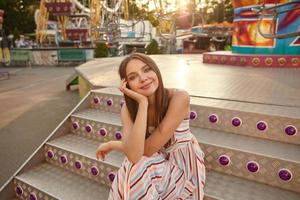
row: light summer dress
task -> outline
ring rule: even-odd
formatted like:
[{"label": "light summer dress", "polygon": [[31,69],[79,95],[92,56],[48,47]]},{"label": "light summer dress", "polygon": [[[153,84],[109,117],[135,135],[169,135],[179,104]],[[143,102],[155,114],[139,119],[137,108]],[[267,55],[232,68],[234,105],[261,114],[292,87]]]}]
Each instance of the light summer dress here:
[{"label": "light summer dress", "polygon": [[[184,119],[174,133],[174,140],[169,147],[158,152],[149,157],[143,156],[137,163],[133,164],[126,158],[124,160],[113,181],[108,200],[138,200],[142,199],[149,200],[173,200],[177,199],[202,200],[204,196],[205,172],[204,159],[204,155],[196,139],[190,130],[189,123],[189,119]],[[154,127],[150,127],[153,131]]]}]

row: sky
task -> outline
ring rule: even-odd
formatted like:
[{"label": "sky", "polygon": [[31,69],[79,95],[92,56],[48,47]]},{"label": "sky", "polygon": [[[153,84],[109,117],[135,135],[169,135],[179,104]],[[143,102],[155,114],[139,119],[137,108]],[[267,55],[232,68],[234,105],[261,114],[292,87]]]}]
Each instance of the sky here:
[{"label": "sky", "polygon": [[[163,6],[166,12],[171,12],[179,9],[183,9],[187,6],[189,1],[187,0],[161,0]],[[160,8],[160,3],[159,5],[160,0],[148,1],[150,0],[136,0],[136,4],[139,6],[143,5],[148,3],[148,7],[149,11],[156,10],[154,9]],[[195,0],[195,4],[196,3],[198,8],[202,8],[206,7],[210,5],[212,1],[218,2],[222,2],[222,0]]]}]

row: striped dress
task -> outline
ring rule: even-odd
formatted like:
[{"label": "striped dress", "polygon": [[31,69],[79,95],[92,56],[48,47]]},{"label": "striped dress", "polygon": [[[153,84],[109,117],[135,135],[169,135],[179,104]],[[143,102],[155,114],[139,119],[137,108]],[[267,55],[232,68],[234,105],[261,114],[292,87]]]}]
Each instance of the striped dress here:
[{"label": "striped dress", "polygon": [[189,120],[185,118],[176,130],[174,134],[174,139],[175,139],[169,147],[158,152],[149,157],[143,156],[137,163],[133,164],[126,158],[124,160],[113,181],[108,200],[116,200],[120,199],[125,200],[138,200],[142,199],[149,200],[173,200],[177,199],[202,200],[204,196],[205,172],[204,159],[204,155],[196,139],[190,131],[189,126]]}]

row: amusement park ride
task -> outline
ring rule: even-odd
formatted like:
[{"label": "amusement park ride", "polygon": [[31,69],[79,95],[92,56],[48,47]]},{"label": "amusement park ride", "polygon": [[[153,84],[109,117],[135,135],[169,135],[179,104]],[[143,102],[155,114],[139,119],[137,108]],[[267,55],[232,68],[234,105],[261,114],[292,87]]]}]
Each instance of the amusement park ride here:
[{"label": "amusement park ride", "polygon": [[[145,46],[153,38],[158,40],[163,47],[165,53],[176,53],[176,41],[185,38],[193,36],[208,36],[212,37],[217,41],[221,41],[216,38],[221,38],[222,40],[231,36],[231,32],[230,28],[219,29],[218,31],[212,28],[205,28],[203,15],[198,8],[202,1],[191,1],[194,10],[190,12],[180,10],[180,1],[173,1],[172,7],[170,1],[164,1],[158,0],[152,1],[148,1],[143,4],[147,9],[155,15],[159,23],[156,34],[156,28],[152,27],[151,23],[144,19],[134,19],[135,16],[129,16],[129,3],[136,3],[128,0],[109,1],[107,0],[103,1],[95,0],[86,1],[72,0],[41,0],[40,7],[35,16],[37,26],[36,33],[36,38],[39,44],[48,44],[47,37],[49,38],[51,31],[54,36],[57,45],[61,44],[67,41],[70,43],[76,43],[81,46],[92,46],[98,42],[106,42],[115,46],[120,50],[125,44],[139,44]],[[54,32],[47,29],[50,18],[55,19],[52,17],[56,17],[57,25]],[[200,18],[200,24],[195,24],[195,17]],[[185,30],[184,34],[180,34],[178,30]]]},{"label": "amusement park ride", "polygon": [[246,66],[263,67],[300,67],[300,1],[298,0],[291,1],[285,0],[270,0],[250,1],[241,1],[235,0],[233,2],[234,8],[234,18],[232,40],[232,52],[222,52],[204,53],[203,57],[204,63],[213,63],[218,64]]},{"label": "amusement park ride", "polygon": [[[58,25],[56,30],[61,36],[56,40],[60,41],[64,41],[68,40],[78,42],[85,46],[91,45],[91,43],[99,42],[103,41],[110,42],[114,41],[121,36],[121,27],[126,25],[120,23],[121,7],[123,1],[121,0],[113,4],[113,8],[110,8],[107,1],[92,0],[87,4],[85,0],[83,4],[77,0],[55,1],[56,0],[50,1],[42,0],[40,3],[40,8],[36,14],[37,31],[36,29],[38,43],[42,44],[45,43],[47,36],[47,25],[49,20],[49,16],[53,16],[57,18]],[[127,0],[123,5],[124,12],[128,12]],[[124,17],[128,16],[128,13],[124,13]]]}]

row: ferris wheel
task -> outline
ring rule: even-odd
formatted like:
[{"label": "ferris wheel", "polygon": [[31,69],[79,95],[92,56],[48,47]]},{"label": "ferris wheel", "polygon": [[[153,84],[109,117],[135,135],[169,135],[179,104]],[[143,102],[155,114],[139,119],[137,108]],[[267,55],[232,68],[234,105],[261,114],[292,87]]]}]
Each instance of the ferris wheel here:
[{"label": "ferris wheel", "polygon": [[[134,26],[141,22],[143,28],[139,34],[142,38],[145,33],[145,28],[144,19],[135,20],[133,15],[131,18],[131,25],[126,24],[122,24],[121,19],[129,20],[129,6],[137,2],[130,0],[116,0],[114,1],[106,0],[40,0],[40,9],[36,12],[35,19],[37,25],[36,34],[36,38],[38,43],[42,44],[45,40],[47,36],[47,28],[50,16],[56,18],[57,24],[62,40],[68,40],[95,41],[104,40],[103,35],[108,35],[114,38],[120,37],[120,33],[122,28],[134,30]],[[171,40],[176,38],[176,28],[191,29],[195,23],[195,17],[197,13],[194,11],[190,13],[186,12],[181,12],[180,7],[180,0],[173,1],[169,0],[156,0],[152,1],[144,1],[144,5],[150,6],[152,3],[153,10],[150,12],[154,12],[159,23],[158,29],[159,37],[166,40]],[[195,4],[191,7],[197,7],[201,0],[194,0],[189,2]]]},{"label": "ferris wheel", "polygon": [[119,24],[119,20],[122,12],[125,19],[128,19],[128,0],[119,0],[115,3],[112,3],[107,0],[102,1],[98,0],[51,0],[41,0],[39,9],[35,12],[35,20],[37,28],[36,31],[36,38],[38,43],[42,44],[45,40],[47,36],[47,28],[50,16],[56,18],[61,34],[63,40],[72,39],[78,39],[95,41],[100,40],[101,28],[106,27],[112,27]]}]

